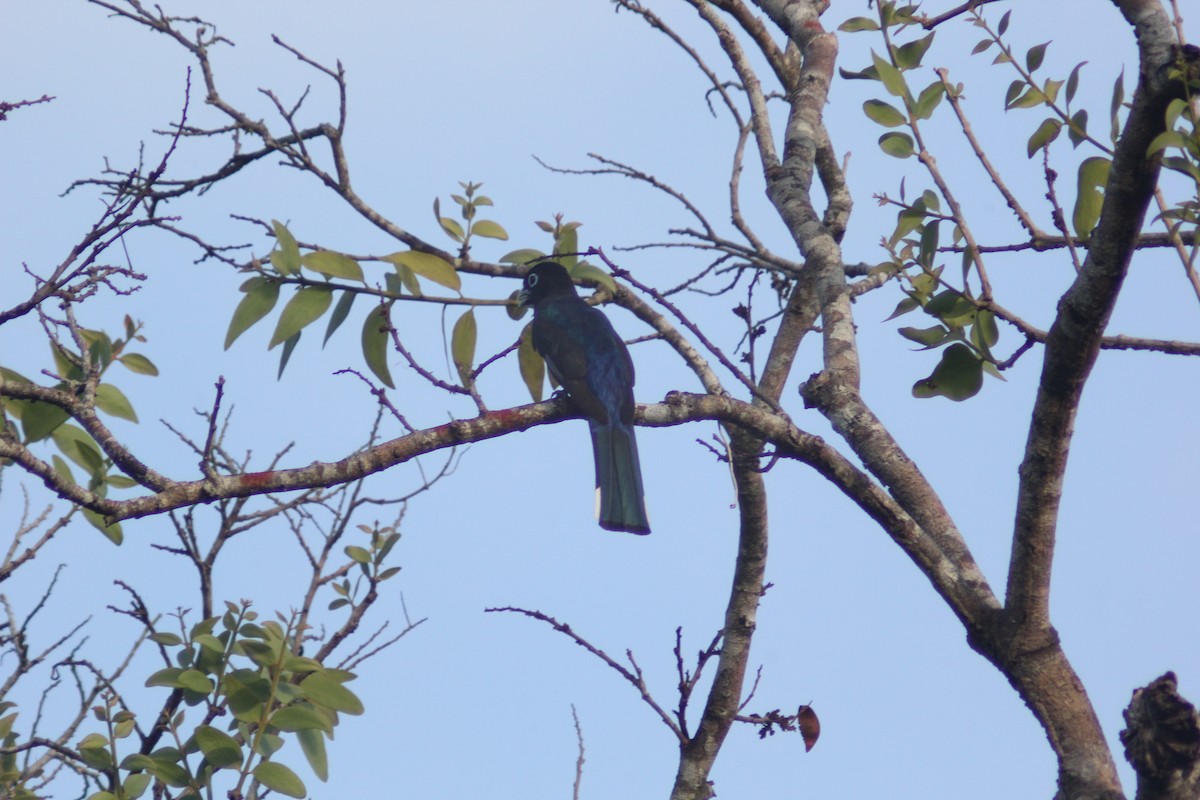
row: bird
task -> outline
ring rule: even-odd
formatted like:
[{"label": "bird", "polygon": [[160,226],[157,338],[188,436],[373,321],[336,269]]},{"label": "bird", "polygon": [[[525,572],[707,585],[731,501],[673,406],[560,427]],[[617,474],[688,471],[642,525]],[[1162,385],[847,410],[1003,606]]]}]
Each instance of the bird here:
[{"label": "bird", "polygon": [[603,312],[591,306],[580,297],[566,269],[556,262],[542,261],[528,270],[518,297],[518,306],[533,308],[532,346],[543,358],[552,375],[588,419],[595,463],[596,513],[601,528],[644,535],[650,532],[645,506],[642,478],[633,424],[635,372],[628,349]]}]

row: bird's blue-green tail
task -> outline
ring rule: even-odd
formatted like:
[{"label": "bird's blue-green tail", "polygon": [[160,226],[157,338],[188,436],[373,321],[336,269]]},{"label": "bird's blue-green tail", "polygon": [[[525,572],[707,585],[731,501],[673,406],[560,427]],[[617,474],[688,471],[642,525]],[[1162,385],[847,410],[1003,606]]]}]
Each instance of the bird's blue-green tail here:
[{"label": "bird's blue-green tail", "polygon": [[606,426],[594,424],[591,429],[595,461],[597,498],[597,516],[601,527],[608,530],[623,531],[638,534],[648,534],[650,530],[645,508],[641,472],[633,426],[624,425]]}]

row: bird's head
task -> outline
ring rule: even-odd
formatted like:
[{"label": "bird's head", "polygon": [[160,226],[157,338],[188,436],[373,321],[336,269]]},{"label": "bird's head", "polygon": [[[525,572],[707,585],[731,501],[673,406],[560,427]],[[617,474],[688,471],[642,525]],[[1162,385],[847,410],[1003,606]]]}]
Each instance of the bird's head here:
[{"label": "bird's head", "polygon": [[556,294],[576,292],[574,285],[565,268],[556,262],[543,261],[531,268],[525,276],[522,289],[518,295],[517,300],[519,307],[535,306],[544,298]]}]

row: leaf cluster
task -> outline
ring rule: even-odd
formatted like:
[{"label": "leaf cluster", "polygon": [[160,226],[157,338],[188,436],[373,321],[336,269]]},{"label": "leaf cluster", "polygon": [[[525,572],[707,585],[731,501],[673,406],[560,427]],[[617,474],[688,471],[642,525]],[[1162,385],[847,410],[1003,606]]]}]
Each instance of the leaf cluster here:
[{"label": "leaf cluster", "polygon": [[[314,773],[321,781],[328,778],[325,738],[331,738],[342,714],[357,715],[363,712],[362,702],[345,684],[354,679],[353,673],[327,666],[300,653],[303,632],[292,617],[261,621],[245,600],[242,604],[227,603],[224,615],[203,620],[180,633],[157,632],[149,636],[175,664],[152,673],[144,683],[149,687],[164,687],[179,693],[185,707],[161,722],[172,742],[146,753],[139,750],[122,757],[120,742],[135,732],[136,716],[128,710],[114,710],[112,703],[92,709],[97,719],[107,724],[107,732],[87,734],[76,746],[81,758],[91,768],[109,777],[110,789],[92,794],[88,800],[134,800],[154,784],[157,797],[201,797],[220,771],[236,782],[236,796],[258,798],[268,790],[290,797],[306,797],[306,786],[291,768],[274,759],[289,737],[295,738]],[[202,719],[189,726],[187,708],[196,709]]]},{"label": "leaf cluster", "polygon": [[[123,391],[106,379],[112,366],[119,364],[131,373],[153,377],[160,373],[155,365],[146,355],[128,350],[131,343],[145,343],[141,323],[126,315],[123,322],[124,337],[114,337],[102,330],[79,328],[75,330],[76,348],[57,341],[50,341],[53,369],[46,372],[59,379],[50,390],[77,396],[90,388],[94,407],[107,415],[136,423],[139,419],[132,403]],[[82,428],[69,422],[70,413],[60,405],[44,400],[0,397],[0,430],[17,437],[26,445],[49,441],[59,452],[50,457],[54,470],[72,484],[80,485],[68,462],[83,470],[87,489],[103,498],[110,489],[127,489],[136,486],[136,482],[116,469],[113,461],[91,435]],[[123,535],[120,524],[106,525],[101,515],[84,509],[85,518],[113,542],[120,545]],[[35,382],[10,368],[0,367],[0,382],[35,387]]]}]

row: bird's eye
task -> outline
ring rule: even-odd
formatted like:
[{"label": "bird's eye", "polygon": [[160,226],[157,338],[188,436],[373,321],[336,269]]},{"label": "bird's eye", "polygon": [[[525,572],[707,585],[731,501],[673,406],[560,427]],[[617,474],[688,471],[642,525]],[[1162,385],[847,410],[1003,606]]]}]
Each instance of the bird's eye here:
[{"label": "bird's eye", "polygon": [[539,278],[538,274],[529,274],[526,278],[526,285],[531,288],[537,285]]}]

